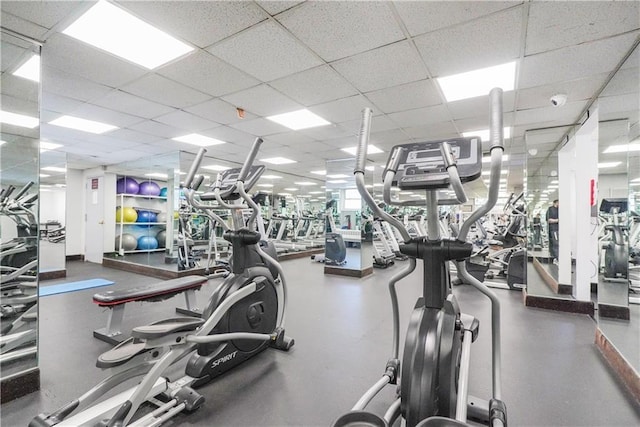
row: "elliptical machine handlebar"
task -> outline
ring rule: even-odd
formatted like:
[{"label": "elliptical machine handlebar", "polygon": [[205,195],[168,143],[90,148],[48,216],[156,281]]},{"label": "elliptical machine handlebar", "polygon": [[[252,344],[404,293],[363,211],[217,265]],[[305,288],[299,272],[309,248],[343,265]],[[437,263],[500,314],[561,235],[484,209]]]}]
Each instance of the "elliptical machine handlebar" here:
[{"label": "elliptical machine handlebar", "polygon": [[357,188],[361,196],[372,211],[374,215],[388,222],[393,226],[397,228],[405,242],[408,242],[411,238],[408,232],[402,223],[396,218],[390,215],[380,208],[366,188],[364,179],[365,171],[366,153],[367,151],[371,122],[372,111],[369,107],[362,110],[362,122],[359,135],[359,141],[356,152],[356,164],[354,172]]},{"label": "elliptical machine handlebar", "polygon": [[495,205],[497,201],[499,189],[499,182],[501,174],[502,164],[502,156],[504,151],[502,105],[502,94],[503,92],[501,88],[493,88],[490,92],[491,111],[490,128],[490,139],[492,144],[490,149],[491,161],[490,166],[489,189],[486,203],[475,210],[461,226],[457,239],[460,241],[466,241],[468,233],[472,225],[490,211]]},{"label": "elliptical machine handlebar", "polygon": [[198,170],[207,151],[204,147],[199,149],[193,162],[185,180],[184,187],[190,189],[192,188],[192,184],[196,174]]},{"label": "elliptical machine handlebar", "polygon": [[29,181],[16,195],[14,198],[15,200],[19,200],[23,195],[27,193],[27,192],[34,184],[34,182],[33,181]]},{"label": "elliptical machine handlebar", "polygon": [[251,148],[250,152],[243,165],[239,175],[236,181],[242,181],[242,183],[246,179],[250,169],[253,164],[258,153],[261,145],[263,142],[263,138],[257,137],[254,142]]}]

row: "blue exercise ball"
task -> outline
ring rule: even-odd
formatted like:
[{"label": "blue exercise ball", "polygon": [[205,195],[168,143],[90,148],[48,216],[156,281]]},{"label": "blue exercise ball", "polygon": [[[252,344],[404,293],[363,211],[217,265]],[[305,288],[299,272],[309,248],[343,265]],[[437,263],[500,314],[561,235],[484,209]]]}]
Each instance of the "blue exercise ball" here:
[{"label": "blue exercise ball", "polygon": [[157,249],[158,247],[158,241],[155,237],[151,236],[142,236],[138,238],[137,243],[137,248],[140,250],[150,250]]},{"label": "blue exercise ball", "polygon": [[159,196],[161,192],[159,185],[154,182],[150,181],[145,181],[141,183],[140,182],[138,194],[140,195],[151,196]]},{"label": "blue exercise ball", "polygon": [[140,187],[138,183],[135,179],[128,177],[124,177],[117,180],[117,184],[116,193],[119,194],[138,194]]},{"label": "blue exercise ball", "polygon": [[[136,249],[138,242],[134,235],[125,232],[122,236],[122,249],[125,251],[132,251]],[[120,236],[116,236],[115,243],[116,250],[120,250]]]},{"label": "blue exercise ball", "polygon": [[156,234],[156,240],[158,241],[158,245],[160,248],[164,248],[166,245],[166,232],[164,229]]},{"label": "blue exercise ball", "polygon": [[167,197],[168,188],[166,187],[162,187],[160,191],[160,192],[159,196],[165,198]]},{"label": "blue exercise ball", "polygon": [[157,222],[157,215],[155,212],[144,210],[138,210],[138,214],[136,222],[141,223],[152,223]]}]

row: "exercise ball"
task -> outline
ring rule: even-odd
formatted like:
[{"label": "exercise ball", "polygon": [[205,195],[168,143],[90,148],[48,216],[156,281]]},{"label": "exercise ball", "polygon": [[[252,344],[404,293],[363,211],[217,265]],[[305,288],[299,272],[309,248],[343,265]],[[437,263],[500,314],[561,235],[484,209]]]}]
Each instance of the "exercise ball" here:
[{"label": "exercise ball", "polygon": [[151,196],[156,196],[160,195],[161,190],[159,186],[155,182],[149,181],[143,181],[139,186],[138,194],[140,195]]},{"label": "exercise ball", "polygon": [[168,188],[166,187],[162,187],[160,191],[159,196],[165,198],[167,197]]},{"label": "exercise ball", "polygon": [[123,222],[127,223],[136,222],[138,218],[138,213],[134,208],[129,207],[117,208],[116,213],[116,222]]},{"label": "exercise ball", "polygon": [[166,246],[166,232],[164,229],[156,234],[156,238],[158,243],[158,247],[163,248]]},{"label": "exercise ball", "polygon": [[158,241],[155,237],[149,236],[142,236],[138,238],[137,243],[137,248],[140,250],[150,250],[157,249],[158,247]]},{"label": "exercise ball", "polygon": [[137,215],[137,221],[135,222],[144,223],[153,223],[158,221],[156,221],[157,217],[157,214],[153,212],[145,210],[138,210]]},{"label": "exercise ball", "polygon": [[156,221],[155,222],[161,223],[165,223],[167,220],[167,214],[162,212],[160,213],[158,213],[156,217]]},{"label": "exercise ball", "polygon": [[[126,251],[131,251],[136,249],[138,243],[136,237],[131,234],[125,233],[122,236],[122,249]],[[117,250],[121,249],[120,248],[120,236],[117,236],[115,240],[115,245]]]},{"label": "exercise ball", "polygon": [[117,180],[117,185],[116,194],[138,194],[140,187],[138,183],[134,178],[124,177]]}]

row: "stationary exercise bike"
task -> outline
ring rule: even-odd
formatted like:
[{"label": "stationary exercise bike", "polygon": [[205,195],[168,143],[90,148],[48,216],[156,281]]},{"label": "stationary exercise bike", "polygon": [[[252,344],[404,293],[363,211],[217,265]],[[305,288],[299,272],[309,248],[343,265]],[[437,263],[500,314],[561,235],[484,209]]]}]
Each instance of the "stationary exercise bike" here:
[{"label": "stationary exercise bike", "polygon": [[[506,426],[506,406],[501,400],[500,371],[500,307],[496,296],[484,285],[467,272],[464,261],[472,254],[472,244],[466,241],[470,226],[494,207],[497,199],[503,150],[502,125],[501,89],[493,89],[490,95],[492,104],[491,125],[491,164],[488,202],[472,213],[463,224],[456,239],[442,239],[439,234],[438,204],[463,204],[467,200],[462,184],[480,178],[482,166],[482,150],[480,137],[457,138],[441,141],[398,145],[393,148],[385,168],[383,193],[386,204],[410,205],[415,202],[394,202],[391,198],[391,186],[407,190],[426,190],[427,223],[428,235],[412,238],[402,223],[379,208],[366,188],[364,176],[366,156],[372,111],[368,108],[364,110],[354,173],[358,190],[374,213],[397,228],[402,236],[401,252],[409,257],[408,267],[392,277],[389,283],[393,313],[393,354],[387,363],[383,377],[363,395],[351,410],[333,423],[334,427],[358,426],[388,427],[401,417],[407,427],[435,427],[466,426],[468,417],[493,426]],[[477,319],[462,313],[451,290],[448,263],[455,260],[459,275],[492,300],[492,317],[493,398],[488,402],[468,396],[470,346],[477,336],[479,323]],[[418,299],[410,318],[401,364],[399,352],[399,309],[395,286],[397,282],[414,271],[418,257],[423,263],[423,296]],[[366,406],[387,384],[398,384],[398,397],[383,417],[365,410]],[[437,190],[451,187],[455,191],[456,199],[438,199]]]},{"label": "stationary exercise bike", "polygon": [[[263,140],[257,138],[242,169],[231,169],[220,174],[211,191],[200,196],[201,200],[216,199],[220,207],[231,209],[234,216],[234,229],[227,228],[223,237],[233,245],[232,272],[213,292],[201,318],[176,318],[164,320],[133,329],[132,337],[99,357],[97,367],[111,370],[111,375],[80,397],[51,414],[40,414],[29,423],[31,427],[54,426],[139,426],[160,425],[183,411],[189,412],[198,409],[204,402],[204,398],[192,388],[204,384],[269,347],[288,351],[295,341],[286,336],[283,329],[286,304],[286,286],[282,269],[275,257],[275,250],[268,244],[262,244],[260,234],[254,230],[259,208],[246,192],[254,185],[264,170],[264,166],[251,166]],[[197,200],[195,192],[202,182],[204,177],[193,178],[207,150],[200,149],[185,180],[185,193],[194,207],[201,209],[214,208]],[[187,365],[185,376],[174,381],[165,378],[168,367],[187,356],[191,357]],[[134,387],[106,400],[98,401],[105,394],[124,382],[142,375],[142,380]],[[243,207],[242,199],[253,211],[247,225],[238,221]],[[139,414],[139,410],[145,402],[156,404],[158,408],[147,414]]]}]

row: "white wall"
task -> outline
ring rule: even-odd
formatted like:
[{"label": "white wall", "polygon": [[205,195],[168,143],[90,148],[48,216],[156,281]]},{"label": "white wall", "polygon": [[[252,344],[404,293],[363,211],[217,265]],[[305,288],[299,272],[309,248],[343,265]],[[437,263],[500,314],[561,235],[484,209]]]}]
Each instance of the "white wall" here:
[{"label": "white wall", "polygon": [[[79,255],[84,254],[84,210],[85,212],[83,170],[67,169],[66,178],[66,255]],[[47,216],[43,211],[43,219]]]},{"label": "white wall", "polygon": [[45,223],[49,221],[58,221],[63,227],[66,223],[66,218],[65,214],[66,208],[66,190],[59,188],[45,188],[40,188],[40,193],[39,197],[40,203],[40,223]]}]

